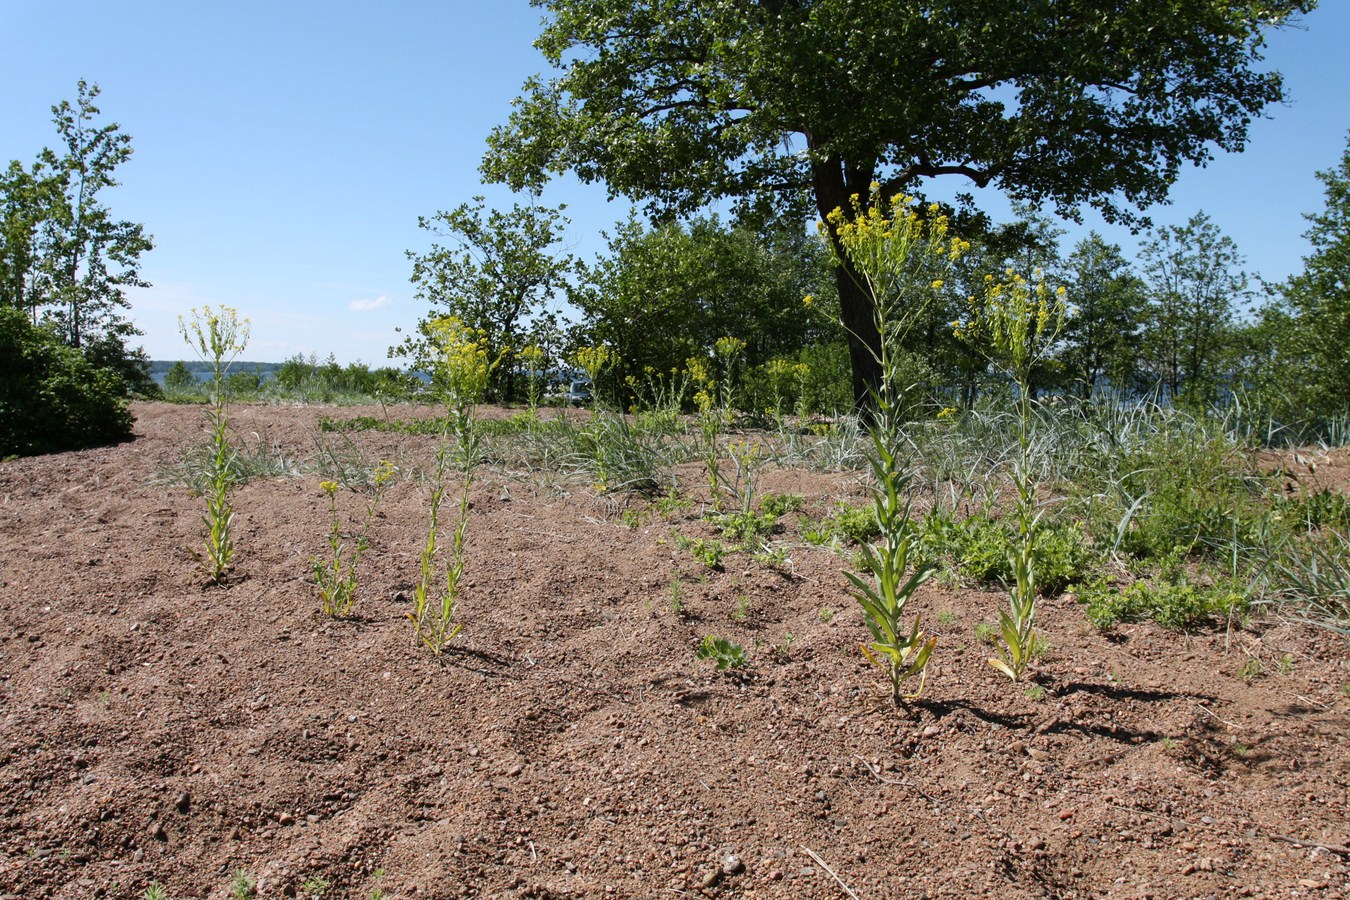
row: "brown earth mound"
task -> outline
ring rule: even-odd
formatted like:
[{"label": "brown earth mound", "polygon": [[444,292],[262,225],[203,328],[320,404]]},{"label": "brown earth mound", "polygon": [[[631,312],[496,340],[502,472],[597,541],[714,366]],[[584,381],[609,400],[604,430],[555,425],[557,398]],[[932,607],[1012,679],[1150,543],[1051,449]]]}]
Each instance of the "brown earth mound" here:
[{"label": "brown earth mound", "polygon": [[[135,898],[158,880],[171,898],[228,897],[233,872],[250,872],[260,897],[595,897],[736,896],[769,898],[1346,896],[1350,830],[1350,668],[1344,637],[1280,621],[1185,637],[1145,623],[1100,634],[1069,597],[1045,602],[1041,620],[1051,648],[1030,691],[990,670],[974,626],[995,618],[999,594],[930,581],[915,603],[940,640],[925,700],[906,712],[890,706],[882,674],[857,652],[867,633],[842,577],[848,558],[804,543],[789,516],[779,566],[732,554],[717,572],[677,547],[671,533],[712,537],[698,506],[664,515],[637,500],[607,498],[545,474],[484,469],[474,489],[460,637],[440,659],[415,643],[407,612],[425,530],[425,486],[408,479],[393,485],[374,524],[354,621],[323,618],[308,561],[323,550],[328,517],[319,474],[257,480],[237,490],[238,570],[224,587],[208,587],[189,550],[200,543],[202,502],[164,476],[206,433],[200,409],[140,403],[135,441],[117,447],[0,463],[0,898]],[[234,429],[295,461],[315,456],[318,417],[383,412],[244,406],[233,411]],[[814,515],[864,495],[859,476],[768,470],[762,490],[803,494]],[[321,439],[330,451],[393,460],[407,471],[429,458],[431,438],[371,432]],[[753,663],[743,676],[721,674],[694,652],[709,633],[744,644]]]}]

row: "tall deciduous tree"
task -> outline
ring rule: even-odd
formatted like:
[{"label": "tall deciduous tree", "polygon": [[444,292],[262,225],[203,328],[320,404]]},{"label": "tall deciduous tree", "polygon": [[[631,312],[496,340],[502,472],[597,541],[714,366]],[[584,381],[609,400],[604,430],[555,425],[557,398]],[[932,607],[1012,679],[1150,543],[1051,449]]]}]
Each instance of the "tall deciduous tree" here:
[{"label": "tall deciduous tree", "polygon": [[[927,180],[951,175],[1072,216],[1084,202],[1096,205],[1110,220],[1129,220],[1133,209],[1161,200],[1183,164],[1243,146],[1251,119],[1284,96],[1279,74],[1257,71],[1265,30],[1315,6],[1315,0],[1189,0],[1160,10],[1155,0],[1038,0],[1022,3],[986,0],[531,0],[550,14],[536,44],[559,74],[528,80],[508,123],[492,133],[482,171],[491,179],[536,188],[553,174],[572,170],[585,182],[604,181],[612,194],[649,199],[657,210],[688,212],[721,197],[776,198],[783,206],[808,191],[821,218],[879,182],[883,196],[920,191]],[[842,317],[850,336],[855,395],[861,399],[876,382],[876,328],[856,271],[846,264],[837,270]]]},{"label": "tall deciduous tree", "polygon": [[52,155],[48,152],[28,169],[16,159],[0,177],[0,305],[24,310],[36,325],[39,310],[46,302],[51,290],[51,274],[46,264],[47,249],[54,232],[59,200],[62,196],[61,184],[50,165]]},{"label": "tall deciduous tree", "polygon": [[[485,336],[490,359],[501,360],[494,370],[494,393],[505,400],[512,397],[515,379],[514,355],[524,348],[524,337],[531,319],[542,313],[559,292],[567,289],[569,275],[577,270],[573,256],[558,252],[569,220],[563,216],[564,207],[522,206],[516,203],[510,211],[486,210],[483,196],[450,211],[419,219],[419,226],[448,242],[434,244],[426,253],[407,252],[413,264],[412,280],[420,297],[434,307],[427,320],[452,315]],[[426,343],[415,335],[390,352],[423,361]]]},{"label": "tall deciduous tree", "polygon": [[1242,259],[1235,244],[1202,212],[1192,216],[1185,226],[1170,226],[1158,229],[1142,249],[1141,259],[1149,293],[1141,342],[1142,361],[1149,375],[1171,399],[1186,396],[1197,401],[1211,401],[1220,382],[1225,349],[1238,303],[1247,296],[1247,276],[1241,271]]},{"label": "tall deciduous tree", "polygon": [[730,336],[746,341],[744,362],[754,367],[777,355],[793,354],[820,335],[820,324],[803,309],[802,298],[813,291],[826,263],[822,248],[801,230],[779,221],[726,226],[717,217],[697,218],[685,225],[674,222],[648,227],[632,215],[609,236],[608,255],[596,261],[576,299],[592,337],[609,345],[617,353],[617,377],[638,376],[649,367],[666,376],[672,368],[682,368],[689,357],[709,355],[716,339]]},{"label": "tall deciduous tree", "polygon": [[125,288],[149,286],[139,275],[139,257],[154,246],[141,224],[116,220],[100,195],[118,184],[113,173],[132,156],[131,137],[122,133],[117,123],[96,124],[100,110],[94,103],[101,90],[81,79],[75,104],[65,100],[53,107],[53,117],[66,153],[55,161],[62,194],[51,222],[54,232],[43,265],[49,275],[52,291],[47,299],[54,307],[50,313],[70,347],[81,348],[92,337],[114,337],[120,348],[125,338],[139,333],[120,311],[129,308]]},{"label": "tall deciduous tree", "polygon": [[1313,252],[1304,259],[1304,270],[1279,287],[1284,302],[1278,311],[1285,320],[1275,331],[1276,358],[1284,378],[1281,387],[1303,406],[1305,414],[1344,416],[1350,409],[1350,143],[1337,167],[1317,173],[1325,186],[1326,206],[1320,213],[1306,215],[1312,226],[1306,234]]},{"label": "tall deciduous tree", "polygon": [[1065,264],[1065,281],[1069,298],[1077,311],[1066,321],[1062,334],[1063,347],[1061,357],[1071,381],[1084,399],[1089,399],[1104,377],[1115,389],[1130,388],[1134,383],[1135,343],[1146,301],[1145,286],[1123,255],[1119,246],[1107,242],[1095,231],[1077,244]]}]

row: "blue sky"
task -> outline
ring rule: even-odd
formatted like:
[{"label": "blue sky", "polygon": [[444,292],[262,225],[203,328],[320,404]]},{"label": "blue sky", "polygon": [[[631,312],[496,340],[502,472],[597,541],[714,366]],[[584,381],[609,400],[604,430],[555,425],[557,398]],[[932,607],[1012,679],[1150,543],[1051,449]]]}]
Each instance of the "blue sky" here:
[{"label": "blue sky", "polygon": [[[9,0],[6,18],[9,52],[0,55],[0,160],[32,160],[43,146],[56,144],[49,107],[73,97],[80,77],[100,84],[103,119],[117,121],[134,140],[135,157],[118,172],[123,183],[106,197],[116,216],[144,224],[157,242],[142,267],[153,288],[133,292],[131,314],[153,359],[190,356],[177,331],[177,315],[202,304],[235,306],[253,322],[248,359],[278,361],[302,352],[383,365],[397,326],[411,327],[425,310],[413,296],[405,250],[429,245],[416,220],[484,193],[490,204],[509,206],[513,199],[502,188],[479,184],[477,168],[489,130],[504,121],[524,79],[544,67],[531,42],[538,35],[540,14],[524,0],[472,3],[462,0],[398,0],[375,7],[296,0],[223,4],[175,0],[138,0],[132,3]],[[1253,126],[1248,151],[1184,173],[1168,206],[1151,211],[1157,223],[1183,222],[1201,208],[1239,245],[1250,271],[1276,281],[1299,269],[1306,249],[1302,213],[1321,209],[1324,193],[1313,172],[1338,164],[1350,129],[1350,2],[1325,0],[1300,29],[1273,34],[1266,64],[1284,73],[1292,101]],[[607,202],[605,188],[562,181],[546,190],[543,203],[568,203],[573,222],[567,241],[574,252],[590,258],[605,246],[598,233],[626,215],[626,202]],[[1122,230],[1103,229],[1090,215],[1087,220],[1133,253],[1136,241]],[[1007,208],[997,197],[976,197],[995,215]]]}]

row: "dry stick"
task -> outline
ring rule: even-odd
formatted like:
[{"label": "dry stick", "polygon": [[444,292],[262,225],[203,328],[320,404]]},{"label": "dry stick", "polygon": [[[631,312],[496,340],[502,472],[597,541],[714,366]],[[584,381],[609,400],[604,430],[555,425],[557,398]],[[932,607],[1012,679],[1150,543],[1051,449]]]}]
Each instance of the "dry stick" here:
[{"label": "dry stick", "polygon": [[907,779],[892,779],[882,776],[877,768],[874,768],[870,761],[859,755],[855,754],[855,758],[862,762],[872,776],[878,781],[885,784],[910,787],[918,794],[931,802],[936,803],[935,799],[924,791],[918,784]]},{"label": "dry stick", "polygon": [[1276,833],[1270,833],[1269,836],[1273,839],[1290,843],[1295,845],[1311,847],[1323,850],[1343,856],[1350,857],[1350,846],[1329,844],[1314,841]]},{"label": "dry stick", "polygon": [[1196,704],[1196,707],[1230,728],[1235,730],[1239,728],[1237,725],[1224,719],[1206,707]]},{"label": "dry stick", "polygon": [[858,896],[830,867],[821,857],[805,845],[801,845],[801,849],[805,852],[832,877],[845,892],[854,900],[861,900]]}]

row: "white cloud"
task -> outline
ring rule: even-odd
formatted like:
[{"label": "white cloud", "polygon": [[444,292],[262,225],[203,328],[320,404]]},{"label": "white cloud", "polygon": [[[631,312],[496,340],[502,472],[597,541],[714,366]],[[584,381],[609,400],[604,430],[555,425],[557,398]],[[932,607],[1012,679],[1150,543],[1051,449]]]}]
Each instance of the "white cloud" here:
[{"label": "white cloud", "polygon": [[352,300],[348,305],[350,310],[357,312],[369,312],[389,305],[391,301],[387,295],[381,295],[373,299],[365,298]]}]

